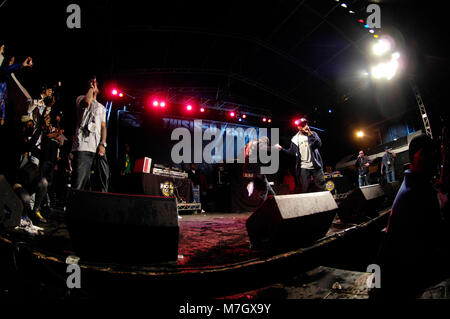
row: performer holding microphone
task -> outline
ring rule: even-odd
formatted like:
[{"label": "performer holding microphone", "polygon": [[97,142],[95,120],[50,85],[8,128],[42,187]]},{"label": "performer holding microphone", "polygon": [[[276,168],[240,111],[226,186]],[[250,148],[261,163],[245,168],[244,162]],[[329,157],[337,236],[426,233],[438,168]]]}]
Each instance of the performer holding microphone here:
[{"label": "performer holding microphone", "polygon": [[300,192],[303,193],[310,191],[310,185],[313,191],[325,191],[325,179],[323,171],[323,164],[319,149],[322,145],[321,140],[317,133],[310,130],[307,119],[303,118],[299,121],[298,128],[299,132],[291,139],[291,145],[289,150],[284,149],[281,145],[276,145],[280,150],[288,154],[296,156],[296,177],[297,183],[300,187]]}]

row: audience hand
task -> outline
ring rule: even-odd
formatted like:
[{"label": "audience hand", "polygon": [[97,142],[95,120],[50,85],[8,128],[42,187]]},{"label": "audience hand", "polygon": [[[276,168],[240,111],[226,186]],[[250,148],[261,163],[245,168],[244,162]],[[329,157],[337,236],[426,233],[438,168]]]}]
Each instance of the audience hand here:
[{"label": "audience hand", "polygon": [[31,57],[28,57],[23,63],[23,65],[22,63],[23,67],[31,67],[33,66],[33,62]]}]

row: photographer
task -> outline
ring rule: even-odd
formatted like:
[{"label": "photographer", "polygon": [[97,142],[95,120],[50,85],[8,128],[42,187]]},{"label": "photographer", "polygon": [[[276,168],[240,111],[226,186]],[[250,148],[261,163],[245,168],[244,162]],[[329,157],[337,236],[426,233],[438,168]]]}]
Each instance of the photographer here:
[{"label": "photographer", "polygon": [[98,180],[98,185],[94,188],[99,188],[102,192],[106,192],[108,187],[109,170],[106,159],[106,139],[107,135],[106,120],[106,110],[104,106],[97,101],[99,91],[96,79],[89,80],[89,88],[86,94],[78,97],[76,101],[77,120],[76,131],[72,151],[74,156],[73,163],[73,180],[72,187],[79,190],[87,190],[90,184],[91,167],[95,164],[96,175]]}]

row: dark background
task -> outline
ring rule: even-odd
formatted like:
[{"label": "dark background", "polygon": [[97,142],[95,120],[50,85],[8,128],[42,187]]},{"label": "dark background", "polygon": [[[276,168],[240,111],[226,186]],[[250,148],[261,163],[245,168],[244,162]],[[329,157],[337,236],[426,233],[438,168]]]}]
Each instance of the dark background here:
[{"label": "dark background", "polygon": [[[374,83],[358,75],[369,65],[368,45],[373,38],[357,19],[366,19],[368,1],[347,1],[348,9],[343,8],[334,0],[276,1],[76,1],[81,7],[82,29],[68,29],[66,7],[74,1],[7,1],[0,8],[0,39],[7,43],[5,64],[14,55],[19,62],[32,55],[35,66],[16,75],[33,95],[37,95],[41,84],[62,81],[63,98],[59,106],[65,112],[67,127],[73,124],[74,97],[84,93],[85,80],[95,73],[103,88],[101,101],[106,102],[110,85],[116,85],[137,99],[114,102],[115,108],[131,103],[130,107],[143,108],[152,89],[170,93],[173,88],[195,88],[188,95],[249,105],[273,117],[273,127],[281,127],[283,146],[287,146],[295,130],[291,123],[296,116],[307,116],[313,125],[328,131],[320,134],[324,143],[322,154],[327,165],[333,165],[344,156],[370,145],[363,145],[353,137],[355,129],[377,125],[390,125],[405,120],[420,129],[421,123],[416,102],[409,84],[411,77],[418,84],[431,119],[434,132],[437,136],[440,130],[439,116],[447,112],[446,102],[447,76],[449,69],[445,10],[439,1],[376,1],[381,7],[381,32],[394,36],[403,55],[407,57],[407,65],[402,74],[390,82]],[[348,14],[350,7],[356,14]]]}]

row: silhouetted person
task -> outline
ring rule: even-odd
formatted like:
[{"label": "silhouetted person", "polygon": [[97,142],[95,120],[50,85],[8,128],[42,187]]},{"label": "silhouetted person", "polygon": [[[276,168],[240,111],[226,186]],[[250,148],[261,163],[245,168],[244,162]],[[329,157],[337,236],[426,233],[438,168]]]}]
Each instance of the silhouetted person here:
[{"label": "silhouetted person", "polygon": [[357,160],[355,163],[356,168],[358,169],[359,179],[358,179],[360,187],[364,186],[368,186],[370,182],[369,181],[369,169],[371,162],[369,158],[363,153],[365,152],[361,150],[359,153]]},{"label": "silhouetted person", "polygon": [[434,149],[432,140],[426,135],[421,135],[416,137],[410,142],[409,149],[410,169],[405,172],[405,178],[394,202],[389,220],[385,241],[382,246],[380,252],[381,280],[381,291],[383,297],[394,298],[413,298],[421,290],[431,285],[443,268],[448,248],[444,225],[440,212],[437,194],[432,185],[432,179],[436,169],[436,153]]},{"label": "silhouetted person", "polygon": [[386,146],[385,151],[386,151],[382,158],[381,171],[381,175],[387,174],[386,175],[386,179],[388,183],[396,182],[395,181],[395,162],[396,154],[391,151],[393,150]]}]

